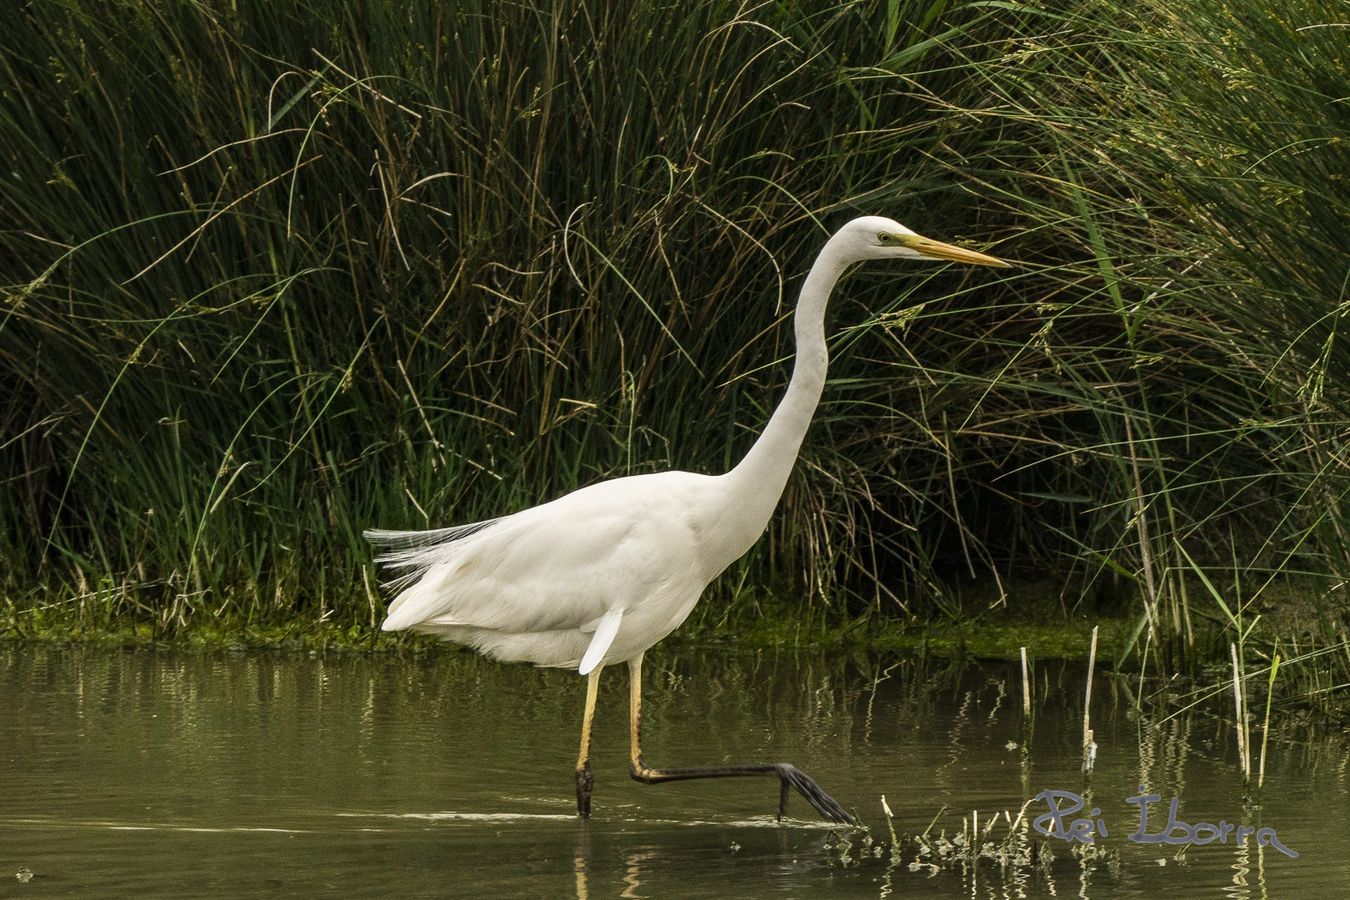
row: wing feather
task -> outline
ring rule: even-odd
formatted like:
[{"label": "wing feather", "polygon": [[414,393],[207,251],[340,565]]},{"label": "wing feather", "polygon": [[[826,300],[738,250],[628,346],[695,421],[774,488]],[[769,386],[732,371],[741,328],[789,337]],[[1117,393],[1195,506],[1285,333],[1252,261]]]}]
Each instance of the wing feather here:
[{"label": "wing feather", "polygon": [[587,675],[600,664],[618,632],[625,611],[621,608],[615,608],[608,611],[601,617],[592,639],[582,659],[578,670],[580,675]]}]

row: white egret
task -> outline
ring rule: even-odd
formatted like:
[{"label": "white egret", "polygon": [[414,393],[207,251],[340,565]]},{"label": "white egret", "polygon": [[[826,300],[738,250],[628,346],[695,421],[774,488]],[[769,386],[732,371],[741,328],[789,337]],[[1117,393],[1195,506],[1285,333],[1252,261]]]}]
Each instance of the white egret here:
[{"label": "white egret", "polygon": [[781,781],[779,815],[784,814],[790,786],[796,788],[823,817],[843,823],[855,819],[805,774],[785,763],[655,770],[644,761],[640,742],[641,668],[644,652],[682,624],[708,584],[753,545],[766,527],[792,469],[824,386],[828,361],[823,319],[833,286],[851,264],[874,259],[939,260],[1007,267],[994,257],[924,238],[889,218],[867,216],[849,221],[826,242],[805,279],[794,316],[796,357],[788,389],[761,435],[738,465],[721,476],[671,471],[617,478],[583,487],[553,501],[494,519],[431,531],[366,531],[367,539],[386,550],[377,559],[399,573],[383,631],[416,630],[471,647],[496,659],[572,668],[588,678],[575,780],[579,816],[589,816],[593,781],[589,764],[589,744],[599,678],[605,666],[626,661],[630,672],[631,776],[647,784],[696,778],[773,774]]}]

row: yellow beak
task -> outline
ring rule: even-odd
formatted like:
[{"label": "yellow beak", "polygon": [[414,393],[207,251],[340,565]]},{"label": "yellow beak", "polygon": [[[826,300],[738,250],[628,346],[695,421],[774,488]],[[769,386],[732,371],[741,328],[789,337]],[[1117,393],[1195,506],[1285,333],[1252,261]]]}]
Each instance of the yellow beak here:
[{"label": "yellow beak", "polygon": [[995,257],[916,235],[906,235],[903,240],[906,246],[928,258],[962,263],[1000,267],[1012,267],[1010,263]]}]

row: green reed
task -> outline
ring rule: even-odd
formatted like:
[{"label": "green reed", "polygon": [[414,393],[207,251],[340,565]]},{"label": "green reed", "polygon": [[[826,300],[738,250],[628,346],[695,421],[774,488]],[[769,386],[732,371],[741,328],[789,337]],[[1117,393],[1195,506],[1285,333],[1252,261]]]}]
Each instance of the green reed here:
[{"label": "green reed", "polygon": [[594,0],[531,5],[260,3],[66,2],[27,6],[0,36],[0,132],[4,133],[0,341],[6,627],[25,634],[47,621],[139,621],[166,632],[215,616],[370,625],[372,576],[362,528],[435,526],[508,512],[603,477],[674,467],[719,472],[746,450],[786,380],[791,331],[784,327],[802,273],[828,230],[856,212],[889,213],[920,231],[1021,261],[1014,274],[905,266],[853,276],[834,305],[831,384],[779,515],[764,542],[722,582],[695,625],[773,611],[801,625],[975,614],[962,584],[1065,575],[1066,597],[1117,596],[1139,615],[1139,649],[1173,662],[1224,647],[1222,616],[1192,588],[1195,565],[1249,588],[1302,578],[1327,641],[1346,606],[1346,401],[1344,131],[1334,103],[1346,94],[1331,4],[1300,0],[1274,15],[1203,0],[1182,16],[1163,3],[1024,6],[998,3],[651,4],[634,13]]}]

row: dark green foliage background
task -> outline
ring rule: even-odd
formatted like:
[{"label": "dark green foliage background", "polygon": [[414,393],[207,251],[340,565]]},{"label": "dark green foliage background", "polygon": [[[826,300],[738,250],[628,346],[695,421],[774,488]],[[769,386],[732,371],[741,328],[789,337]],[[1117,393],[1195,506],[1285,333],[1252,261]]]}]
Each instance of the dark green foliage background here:
[{"label": "dark green foliage background", "polygon": [[0,503],[5,627],[25,633],[52,619],[135,620],[166,631],[224,613],[258,623],[325,616],[342,625],[373,625],[380,612],[361,528],[436,526],[501,514],[607,476],[673,467],[719,472],[746,450],[787,378],[790,312],[800,277],[828,232],[856,213],[888,214],[935,238],[965,242],[1023,263],[1013,274],[953,267],[872,267],[847,280],[833,307],[832,382],[770,537],[717,590],[748,615],[770,587],[806,622],[962,612],[962,584],[1059,575],[1075,594],[1111,581],[1167,634],[1186,633],[1199,572],[1224,585],[1211,615],[1230,626],[1276,575],[1305,575],[1327,638],[1345,607],[1347,463],[1345,67],[1335,4],[1298,0],[1275,12],[1199,0],[1181,17],[1161,1],[1130,6],[902,0],[821,5],[548,3],[51,2],[21,4],[0,35],[0,235]]}]

